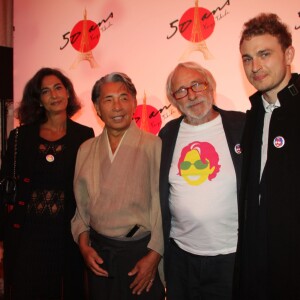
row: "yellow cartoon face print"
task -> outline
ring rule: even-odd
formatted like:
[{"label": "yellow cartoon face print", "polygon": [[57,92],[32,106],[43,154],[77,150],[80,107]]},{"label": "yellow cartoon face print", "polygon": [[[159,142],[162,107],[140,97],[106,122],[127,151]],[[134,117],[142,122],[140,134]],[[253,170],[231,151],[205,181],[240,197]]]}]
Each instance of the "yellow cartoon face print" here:
[{"label": "yellow cartoon face print", "polygon": [[188,184],[193,186],[197,186],[203,183],[208,180],[210,181],[217,176],[218,171],[219,172],[221,165],[219,165],[219,156],[215,149],[213,145],[207,142],[200,142],[196,141],[189,144],[182,149],[180,157],[178,161],[178,173]]},{"label": "yellow cartoon face print", "polygon": [[215,167],[210,168],[210,162],[206,158],[206,163],[202,163],[200,155],[197,150],[190,150],[186,155],[184,159],[184,161],[182,161],[180,165],[181,175],[189,185],[199,185],[201,184],[208,179],[208,176],[212,174],[214,171]]}]

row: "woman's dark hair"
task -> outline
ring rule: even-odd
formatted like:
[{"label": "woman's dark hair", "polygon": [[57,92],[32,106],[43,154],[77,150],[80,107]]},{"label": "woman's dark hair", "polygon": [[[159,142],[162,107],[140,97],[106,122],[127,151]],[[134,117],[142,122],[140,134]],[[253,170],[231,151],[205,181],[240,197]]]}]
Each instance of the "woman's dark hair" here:
[{"label": "woman's dark hair", "polygon": [[47,118],[45,108],[41,106],[41,88],[42,80],[47,76],[53,75],[57,77],[62,83],[67,90],[69,95],[67,109],[66,108],[67,116],[69,117],[73,116],[81,107],[76,95],[73,85],[70,79],[63,74],[60,70],[51,68],[41,68],[27,83],[24,89],[22,99],[20,105],[16,111],[16,116],[22,126],[24,124],[29,124],[35,122],[43,123],[47,121]]}]

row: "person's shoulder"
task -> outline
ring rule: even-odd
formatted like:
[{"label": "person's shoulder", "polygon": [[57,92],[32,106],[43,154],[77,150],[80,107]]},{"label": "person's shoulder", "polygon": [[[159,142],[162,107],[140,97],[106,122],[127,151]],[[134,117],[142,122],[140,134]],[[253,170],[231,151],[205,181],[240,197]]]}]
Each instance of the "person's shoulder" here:
[{"label": "person's shoulder", "polygon": [[292,73],[291,76],[290,83],[292,84],[296,84],[299,88],[300,86],[300,73]]},{"label": "person's shoulder", "polygon": [[73,119],[68,119],[68,125],[73,127],[77,129],[84,130],[89,130],[87,131],[93,130],[93,128],[88,126],[84,125],[72,120]]},{"label": "person's shoulder", "polygon": [[183,118],[183,116],[181,116],[175,119],[173,119],[167,122],[160,131],[159,134],[159,136],[166,134],[170,131],[174,129],[179,127],[181,122]]},{"label": "person's shoulder", "polygon": [[28,135],[32,135],[37,132],[39,131],[39,124],[37,123],[32,123],[28,124],[23,124],[18,126],[11,131],[11,133],[16,134],[17,131],[19,133],[17,134],[24,136]]},{"label": "person's shoulder", "polygon": [[96,136],[98,137],[93,137],[86,140],[80,145],[81,150],[89,149],[94,145],[95,145],[100,137],[101,136]]},{"label": "person's shoulder", "polygon": [[150,132],[149,132],[142,130],[141,130],[145,140],[152,143],[161,143],[161,139],[156,135]]},{"label": "person's shoulder", "polygon": [[217,111],[220,113],[221,117],[225,116],[237,118],[242,119],[244,119],[246,114],[245,113],[245,112],[233,110],[225,110],[218,108],[217,107]]},{"label": "person's shoulder", "polygon": [[77,153],[76,164],[84,164],[85,166],[85,168],[90,168],[92,163],[94,163],[93,160],[95,159],[95,155],[94,154],[97,148],[96,149],[97,143],[97,141],[99,137],[100,136],[92,138],[86,140],[80,145]]},{"label": "person's shoulder", "polygon": [[183,117],[184,116],[180,116],[180,117],[173,119],[167,122],[163,128],[169,128],[175,126],[177,126],[182,121]]},{"label": "person's shoulder", "polygon": [[84,160],[94,157],[95,156],[91,155],[95,150],[96,149],[97,141],[99,138],[99,136],[97,137],[90,138],[82,142],[82,143],[79,147],[79,149],[77,155],[77,159]]},{"label": "person's shoulder", "polygon": [[93,128],[87,126],[76,122],[70,119],[68,119],[67,128],[69,128],[69,132],[72,136],[76,135],[79,140],[84,140],[89,138],[93,138],[95,134]]}]

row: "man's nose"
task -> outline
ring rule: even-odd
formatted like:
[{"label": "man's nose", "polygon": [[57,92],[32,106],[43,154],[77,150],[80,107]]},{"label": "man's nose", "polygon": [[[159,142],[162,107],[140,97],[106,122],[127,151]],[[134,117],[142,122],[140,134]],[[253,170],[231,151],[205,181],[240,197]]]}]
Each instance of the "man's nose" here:
[{"label": "man's nose", "polygon": [[255,57],[252,61],[252,72],[256,73],[257,72],[261,69],[261,63],[259,59],[255,59]]},{"label": "man's nose", "polygon": [[120,110],[121,109],[121,105],[120,100],[117,99],[113,101],[113,109],[116,110]]},{"label": "man's nose", "polygon": [[191,87],[187,90],[188,94],[188,99],[191,100],[195,100],[196,98],[196,92],[193,91]]}]

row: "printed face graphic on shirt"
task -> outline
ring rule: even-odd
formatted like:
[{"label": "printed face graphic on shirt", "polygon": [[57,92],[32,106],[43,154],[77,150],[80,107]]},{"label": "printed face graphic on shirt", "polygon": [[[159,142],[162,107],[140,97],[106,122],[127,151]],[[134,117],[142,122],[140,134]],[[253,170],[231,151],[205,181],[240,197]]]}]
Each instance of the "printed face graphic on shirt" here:
[{"label": "printed face graphic on shirt", "polygon": [[215,149],[210,143],[202,142],[193,142],[188,145],[182,149],[181,155],[178,163],[179,175],[183,177],[186,182],[190,185],[196,186],[201,184],[206,181],[215,178],[220,169],[219,161],[219,157]]}]

